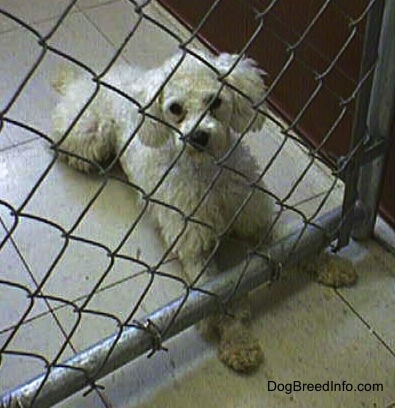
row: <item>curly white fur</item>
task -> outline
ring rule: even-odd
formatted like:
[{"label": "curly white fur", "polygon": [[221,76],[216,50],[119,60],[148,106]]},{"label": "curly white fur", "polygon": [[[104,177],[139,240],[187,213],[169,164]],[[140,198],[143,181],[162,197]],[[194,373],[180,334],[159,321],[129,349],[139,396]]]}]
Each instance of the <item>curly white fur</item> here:
[{"label": "curly white fur", "polygon": [[[118,157],[122,167],[129,180],[142,189],[141,198],[143,203],[149,202],[148,209],[158,224],[167,247],[173,246],[173,252],[177,253],[186,274],[191,282],[200,274],[208,256],[223,233],[233,234],[249,240],[259,240],[267,232],[272,215],[272,202],[269,195],[265,194],[256,161],[240,138],[240,133],[246,130],[259,130],[264,122],[264,115],[256,113],[252,106],[261,101],[265,90],[262,73],[251,59],[240,59],[235,55],[223,54],[213,57],[200,53],[196,56],[179,53],[158,68],[147,71],[134,67],[124,66],[113,70],[102,80],[111,86],[99,86],[87,76],[78,78],[68,75],[61,77],[56,86],[63,96],[54,113],[54,136],[61,150],[68,152],[63,156],[69,164],[83,171],[98,169],[111,158]],[[258,184],[263,188],[253,190],[250,183]],[[78,116],[84,107],[83,115]],[[217,165],[220,160],[224,166]]]}]

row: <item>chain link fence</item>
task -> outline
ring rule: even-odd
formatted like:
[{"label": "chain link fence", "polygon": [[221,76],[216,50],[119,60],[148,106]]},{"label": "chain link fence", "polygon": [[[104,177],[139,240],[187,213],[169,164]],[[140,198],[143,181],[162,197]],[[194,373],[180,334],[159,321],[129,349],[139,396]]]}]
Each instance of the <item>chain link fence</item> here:
[{"label": "chain link fence", "polygon": [[[117,162],[127,146],[105,167],[98,167],[99,172],[89,188],[89,200],[84,202],[75,197],[75,208],[59,204],[56,217],[30,211],[33,202],[46,199],[42,192],[47,179],[55,177],[54,184],[61,185],[64,180],[60,174],[67,173],[79,180],[83,177],[59,164],[59,155],[71,154],[62,148],[62,141],[55,142],[51,134],[28,121],[15,119],[13,108],[24,95],[49,56],[86,74],[92,81],[93,92],[70,128],[74,126],[102,89],[111,89],[134,104],[132,98],[106,82],[106,74],[123,59],[123,53],[144,23],[149,23],[177,42],[182,56],[191,55],[201,59],[192,46],[199,33],[199,27],[191,33],[181,35],[151,13],[152,2],[125,1],[135,22],[106,66],[97,70],[53,44],[52,40],[70,15],[78,10],[79,0],[69,2],[61,15],[43,31],[6,8],[0,8],[1,18],[22,30],[39,51],[33,64],[27,68],[14,93],[8,97],[0,115],[2,134],[17,129],[41,141],[40,148],[52,151],[29,191],[17,200],[9,199],[6,191],[0,198],[2,231],[0,247],[0,293],[2,308],[13,309],[15,299],[25,298],[24,307],[15,309],[13,321],[0,328],[0,372],[7,370],[7,364],[18,365],[20,370],[31,361],[37,362],[32,380],[4,393],[0,401],[1,407],[50,407],[81,389],[97,392],[105,406],[111,406],[98,382],[104,376],[147,352],[149,356],[164,349],[166,340],[211,314],[223,310],[229,299],[275,280],[282,269],[331,244],[338,248],[347,245],[354,227],[362,238],[370,234],[376,216],[379,184],[388,146],[394,92],[387,75],[395,64],[394,47],[389,45],[391,28],[395,26],[395,8],[392,1],[370,1],[357,18],[350,19],[349,33],[325,71],[315,74],[317,87],[289,124],[282,120],[270,109],[261,109],[264,103],[270,104],[271,95],[295,60],[295,54],[328,6],[333,5],[344,12],[340,1],[324,0],[319,11],[293,44],[288,44],[289,59],[275,78],[267,78],[268,86],[264,99],[255,104],[256,115],[266,115],[266,127],[251,139],[251,147],[259,158],[260,170],[259,179],[265,178],[275,202],[275,214],[271,228],[288,231],[280,239],[264,249],[219,235],[207,263],[217,254],[219,247],[224,243],[244,248],[243,257],[225,265],[226,272],[214,277],[207,277],[204,269],[192,282],[184,277],[172,253],[173,248],[151,242],[152,235],[148,235],[143,248],[140,241],[148,204],[155,201],[151,194],[129,180],[117,169]],[[343,99],[332,90],[342,110],[332,127],[319,144],[314,145],[296,131],[299,122],[321,89],[329,87],[325,80],[356,34],[364,38],[364,48],[359,79],[348,97]],[[117,205],[111,197],[113,185],[142,196],[147,204],[128,218],[128,212],[115,226],[117,238],[109,242],[105,236],[106,224],[94,225],[90,217],[100,200],[108,193],[105,209]],[[15,340],[32,319],[37,306],[43,307],[62,334],[56,350],[51,354],[19,348]],[[352,141],[347,156],[336,158],[329,156],[326,147],[336,127],[350,110],[355,114]],[[91,316],[110,323],[112,333],[96,344],[75,344],[78,333]],[[118,284],[134,287],[121,311],[106,303],[106,308],[99,306],[100,294]],[[51,292],[50,282],[65,268],[74,273],[69,285],[85,280],[90,283],[78,297],[65,288],[63,293]],[[250,6],[259,22],[257,31],[239,52],[240,58],[247,53],[269,14],[274,13],[277,0],[264,5],[252,0]],[[25,283],[8,253],[12,250],[31,273],[33,284]],[[46,236],[57,244],[46,263],[40,253],[44,247],[37,239]],[[197,220],[169,203],[155,202],[179,214],[187,224]],[[75,318],[66,329],[57,312],[63,309],[71,310]],[[294,174],[282,174],[281,170],[291,156],[298,162]],[[39,258],[29,263],[29,257],[24,252],[27,241]],[[311,196],[305,184],[322,183],[318,194]],[[218,160],[218,171],[239,171]],[[23,234],[25,224],[33,225],[37,236]],[[252,182],[246,200],[260,189],[258,183]],[[153,259],[146,255],[149,246],[160,248]],[[161,184],[177,164],[178,157],[161,178]],[[221,1],[216,0],[206,15],[206,20]],[[45,336],[45,326],[31,336]],[[239,137],[238,143],[246,140],[247,129]],[[150,115],[140,106],[143,121]],[[120,207],[129,205],[130,196],[126,196]],[[225,78],[219,78],[223,86],[230,87]],[[83,269],[95,271],[90,277]],[[242,89],[232,88],[232,92],[242,93]],[[176,239],[183,240],[183,229]],[[147,307],[148,298],[156,300]],[[98,28],[106,35],[105,27]]]}]

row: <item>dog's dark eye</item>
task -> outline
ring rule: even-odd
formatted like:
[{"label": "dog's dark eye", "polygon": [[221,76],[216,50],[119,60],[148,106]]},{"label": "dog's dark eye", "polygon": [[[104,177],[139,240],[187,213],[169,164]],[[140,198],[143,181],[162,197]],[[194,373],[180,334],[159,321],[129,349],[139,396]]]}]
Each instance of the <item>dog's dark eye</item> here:
[{"label": "dog's dark eye", "polygon": [[169,109],[171,113],[177,116],[179,116],[183,113],[183,109],[181,105],[179,103],[175,102],[170,105]]},{"label": "dog's dark eye", "polygon": [[221,106],[222,102],[221,98],[217,97],[213,98],[210,102],[210,109],[215,110],[219,108]]}]

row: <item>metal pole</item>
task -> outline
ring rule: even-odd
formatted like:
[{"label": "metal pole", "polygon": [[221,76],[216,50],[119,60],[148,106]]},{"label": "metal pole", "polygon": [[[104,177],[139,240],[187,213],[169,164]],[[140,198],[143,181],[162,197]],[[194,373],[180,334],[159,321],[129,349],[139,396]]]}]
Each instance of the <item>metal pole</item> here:
[{"label": "metal pole", "polygon": [[363,144],[365,140],[367,125],[366,120],[368,113],[373,82],[373,70],[375,69],[378,57],[378,51],[383,14],[385,0],[376,0],[369,12],[367,18],[365,32],[363,49],[359,76],[361,83],[357,98],[354,116],[351,142],[349,152],[353,152],[351,157],[345,159],[349,162],[344,173],[345,191],[343,201],[343,210],[346,218],[342,228],[339,232],[338,240],[337,244],[339,249],[346,246],[349,242],[353,227],[353,214],[355,206],[358,201],[358,183],[361,165],[365,149]]},{"label": "metal pole", "polygon": [[369,135],[369,144],[365,156],[367,162],[362,164],[360,172],[358,185],[359,189],[359,197],[366,211],[366,220],[354,226],[353,237],[357,239],[365,239],[370,237],[373,233],[377,214],[387,155],[395,128],[395,0],[386,0],[385,5],[379,48],[379,58],[374,77],[367,121],[367,127]]},{"label": "metal pole", "polygon": [[[314,225],[308,225],[291,234],[269,249],[271,264],[258,256],[252,256],[247,269],[245,262],[201,286],[202,291],[192,290],[186,300],[182,297],[147,316],[145,321],[152,325],[160,334],[160,340],[164,341],[211,314],[221,310],[222,301],[232,295],[237,284],[238,295],[247,292],[270,280],[273,266],[285,259],[292,252],[287,266],[292,266],[307,256],[313,254],[327,246],[335,237],[342,220],[342,211],[340,207],[314,221]],[[80,353],[58,366],[51,368],[49,373],[40,376],[2,396],[0,400],[0,408],[11,408],[32,407],[47,408],[65,399],[88,385],[129,362],[151,349],[153,345],[153,336],[146,330],[128,327],[121,334],[117,333]],[[245,272],[240,282],[241,271]],[[207,292],[216,294],[216,296],[207,295]],[[355,216],[362,216],[358,210]]]}]

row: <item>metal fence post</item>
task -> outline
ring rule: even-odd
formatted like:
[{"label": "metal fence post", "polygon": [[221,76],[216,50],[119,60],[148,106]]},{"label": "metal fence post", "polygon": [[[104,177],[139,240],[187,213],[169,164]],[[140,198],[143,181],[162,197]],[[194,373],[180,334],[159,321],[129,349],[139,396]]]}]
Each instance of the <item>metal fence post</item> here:
[{"label": "metal fence post", "polygon": [[[338,236],[337,248],[339,249],[348,245],[354,225],[353,218],[353,213],[359,198],[358,183],[361,168],[366,147],[365,143],[367,132],[367,120],[372,91],[374,74],[378,59],[378,51],[379,47],[385,0],[378,0],[370,3],[370,11],[366,19],[366,23],[364,35],[364,40],[361,63],[359,75],[360,81],[356,89],[358,94],[356,102],[351,141],[349,150],[353,155],[343,158],[346,164],[341,171],[345,185],[345,191],[343,201],[343,209],[345,220]],[[357,20],[351,24],[360,24],[361,22]]]},{"label": "metal fence post", "polygon": [[365,219],[354,226],[353,237],[357,239],[366,239],[372,235],[376,219],[387,155],[395,127],[395,0],[386,0],[385,5],[379,47],[379,57],[374,76],[367,120],[368,141],[360,170],[358,183],[359,197],[365,209]]}]

